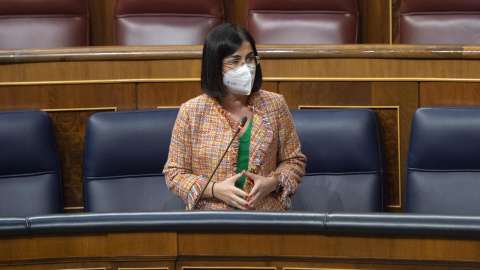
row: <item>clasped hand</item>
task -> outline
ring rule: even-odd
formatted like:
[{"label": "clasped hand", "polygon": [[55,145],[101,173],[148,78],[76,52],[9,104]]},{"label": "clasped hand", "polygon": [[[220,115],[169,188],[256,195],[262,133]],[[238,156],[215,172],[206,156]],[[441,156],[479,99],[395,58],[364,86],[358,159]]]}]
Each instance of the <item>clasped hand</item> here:
[{"label": "clasped hand", "polygon": [[[277,181],[275,177],[265,177],[245,171],[240,172],[222,182],[217,182],[214,187],[214,196],[219,199],[230,205],[243,210],[253,209],[257,206],[263,198],[276,189]],[[244,175],[246,175],[250,180],[254,181],[254,186],[249,194],[235,186],[235,182]]]}]

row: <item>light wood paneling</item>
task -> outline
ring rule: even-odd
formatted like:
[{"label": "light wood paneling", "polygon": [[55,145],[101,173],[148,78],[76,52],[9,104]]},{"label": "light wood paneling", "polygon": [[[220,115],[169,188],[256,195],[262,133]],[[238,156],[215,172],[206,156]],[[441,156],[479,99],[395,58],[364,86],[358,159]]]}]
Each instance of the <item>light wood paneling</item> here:
[{"label": "light wood paneling", "polygon": [[67,84],[92,83],[104,83],[115,82],[119,83],[131,80],[141,81],[143,79],[150,79],[154,80],[164,78],[174,78],[199,79],[200,60],[161,60],[159,61],[100,61],[72,62],[58,63],[54,62],[48,63],[31,63],[19,66],[4,66],[0,65],[0,81],[5,82],[33,82],[36,84],[47,84],[58,83]]},{"label": "light wood paneling", "polygon": [[50,235],[46,236],[18,238],[14,237],[6,239],[2,237],[0,248],[0,261],[5,262],[11,261],[34,260],[38,260],[50,258],[60,263],[62,258],[64,260],[69,257],[91,257],[91,261],[99,260],[106,261],[108,253],[108,244],[106,235],[96,234],[98,235],[80,235],[60,236]]},{"label": "light wood paneling", "polygon": [[137,86],[137,95],[138,109],[154,109],[160,106],[179,106],[190,99],[202,94],[203,94],[199,82],[189,82],[185,83],[139,83]]},{"label": "light wood paneling", "polygon": [[292,269],[384,269],[389,270],[412,269],[418,270],[451,269],[473,270],[480,268],[480,241],[470,239],[390,237],[383,235],[359,236],[308,234],[263,233],[161,232],[133,233],[87,234],[31,235],[27,237],[2,237],[0,248],[0,269],[166,269],[190,269],[194,268],[223,269],[234,267],[238,269],[282,269],[287,268]]},{"label": "light wood paneling", "polygon": [[278,82],[278,93],[284,95],[290,109],[298,109],[298,106],[303,105],[346,106],[354,106],[371,105],[371,86],[370,82]]},{"label": "light wood paneling", "polygon": [[239,257],[247,256],[266,257],[274,260],[284,256],[301,261],[307,261],[314,258],[318,260],[322,259],[339,260],[347,258],[357,258],[358,262],[368,258],[382,259],[399,258],[406,260],[448,260],[477,261],[480,256],[480,242],[475,240],[422,239],[406,238],[391,238],[379,236],[375,237],[360,237],[338,236],[288,234],[278,235],[271,234],[215,233],[202,234],[188,233],[178,233],[178,240],[179,254],[201,257],[214,254],[219,257],[228,257],[233,255]]},{"label": "light wood paneling", "polygon": [[422,82],[420,85],[420,98],[419,107],[432,106],[480,106],[480,83],[461,83],[439,82]]},{"label": "light wood paneling", "polygon": [[173,259],[177,254],[177,232],[165,232],[161,233],[155,232],[138,232],[136,233],[112,233],[108,235],[108,246],[109,254],[113,256],[154,256],[163,257],[166,259]]}]

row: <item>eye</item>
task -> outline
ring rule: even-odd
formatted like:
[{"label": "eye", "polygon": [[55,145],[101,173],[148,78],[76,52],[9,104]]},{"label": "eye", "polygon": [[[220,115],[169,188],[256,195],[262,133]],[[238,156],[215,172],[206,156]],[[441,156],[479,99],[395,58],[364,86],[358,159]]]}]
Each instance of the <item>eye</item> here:
[{"label": "eye", "polygon": [[233,59],[235,60],[232,60],[226,63],[227,66],[234,66],[238,65],[239,61],[240,60]]},{"label": "eye", "polygon": [[253,56],[251,56],[247,58],[246,61],[247,64],[251,64],[254,63],[255,59],[255,57]]}]

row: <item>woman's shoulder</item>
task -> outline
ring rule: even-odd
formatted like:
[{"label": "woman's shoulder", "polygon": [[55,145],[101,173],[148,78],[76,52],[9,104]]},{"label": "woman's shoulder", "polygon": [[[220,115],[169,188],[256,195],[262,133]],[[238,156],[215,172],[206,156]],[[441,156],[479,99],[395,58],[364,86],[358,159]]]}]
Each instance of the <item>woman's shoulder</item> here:
[{"label": "woman's shoulder", "polygon": [[192,113],[197,113],[205,111],[206,107],[207,107],[211,106],[212,102],[210,97],[205,94],[203,94],[189,100],[182,104],[180,109],[183,113],[188,112],[189,114]]},{"label": "woman's shoulder", "polygon": [[201,95],[200,95],[187,101],[181,105],[184,108],[188,108],[203,107],[207,104],[210,99],[209,95],[203,94]]},{"label": "woman's shoulder", "polygon": [[259,96],[265,98],[275,99],[279,99],[282,98],[282,95],[277,93],[261,89],[261,90],[258,91]]},{"label": "woman's shoulder", "polygon": [[265,106],[271,106],[275,107],[282,106],[285,101],[284,100],[283,96],[280,94],[264,90],[259,90],[256,94],[255,98],[258,105]]}]

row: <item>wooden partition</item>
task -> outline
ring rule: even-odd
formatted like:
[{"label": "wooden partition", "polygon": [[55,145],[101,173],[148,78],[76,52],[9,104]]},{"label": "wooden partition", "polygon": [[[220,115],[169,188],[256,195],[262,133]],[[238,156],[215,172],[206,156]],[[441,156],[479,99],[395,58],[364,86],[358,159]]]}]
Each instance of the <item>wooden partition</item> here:
[{"label": "wooden partition", "polygon": [[[390,212],[402,212],[404,208],[405,175],[411,118],[416,108],[423,106],[480,105],[480,46],[350,45],[326,46],[258,46],[264,78],[263,89],[282,94],[291,109],[318,107],[361,107],[372,108],[380,116],[388,169],[388,203]],[[42,109],[48,111],[53,118],[61,159],[65,212],[83,212],[82,185],[83,140],[86,120],[91,114],[104,111],[147,109],[176,106],[200,94],[201,46],[146,46],[142,47],[99,47],[9,51],[0,51],[0,110]]]},{"label": "wooden partition", "polygon": [[357,236],[330,236],[311,234],[277,233],[235,233],[136,232],[132,233],[100,233],[41,235],[33,235],[29,237],[10,237],[0,239],[0,269],[21,270],[70,269],[121,270],[129,269],[182,270],[233,269],[256,270],[292,270],[321,269],[325,270],[370,269],[401,270],[406,269],[426,270],[451,269],[468,270],[479,269],[480,265],[479,256],[480,242],[475,240],[396,237],[389,238],[381,235],[371,237]]}]

